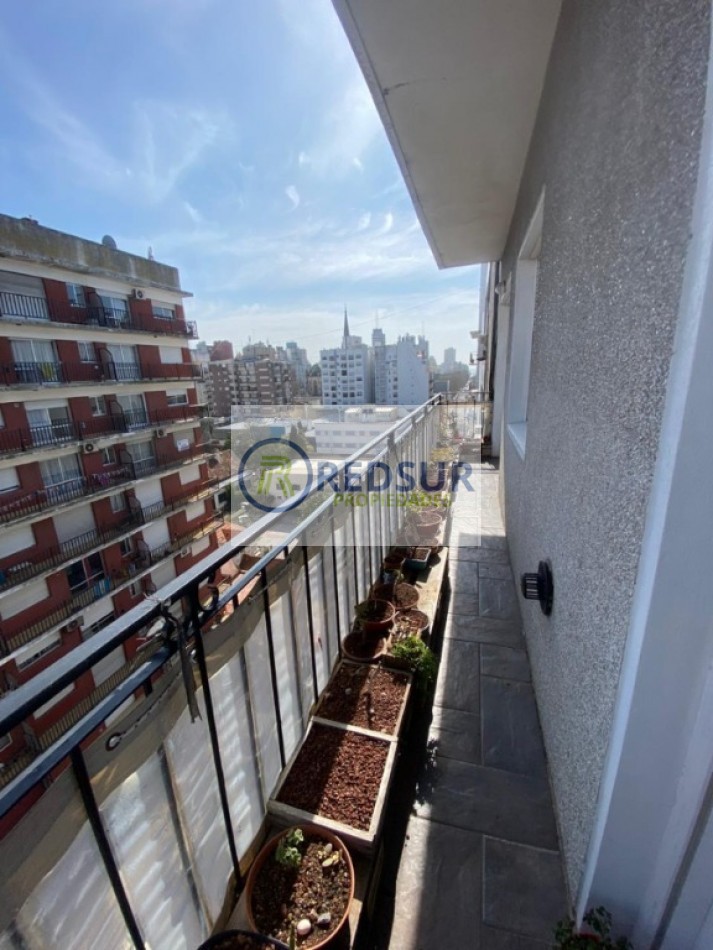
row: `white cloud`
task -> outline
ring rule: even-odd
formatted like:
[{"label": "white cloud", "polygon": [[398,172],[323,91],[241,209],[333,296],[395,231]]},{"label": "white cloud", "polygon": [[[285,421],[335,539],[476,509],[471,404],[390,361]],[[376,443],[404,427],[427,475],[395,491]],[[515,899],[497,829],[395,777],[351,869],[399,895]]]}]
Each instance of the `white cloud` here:
[{"label": "white cloud", "polygon": [[293,184],[285,188],[285,193],[292,205],[292,210],[295,210],[300,204],[301,200],[300,195],[297,189]]},{"label": "white cloud", "polygon": [[334,97],[324,116],[318,135],[308,151],[313,169],[318,175],[339,178],[357,169],[362,171],[364,157],[371,145],[382,132],[381,122],[363,78],[355,65],[348,80]]},{"label": "white cloud", "polygon": [[146,100],[136,105],[136,119],[139,130],[137,161],[137,175],[149,200],[157,203],[166,199],[174,190],[183,177],[195,166],[199,164],[206,152],[216,145],[220,136],[231,128],[227,117],[198,107],[186,108],[184,103]]},{"label": "white cloud", "polygon": [[201,213],[188,201],[184,201],[183,206],[185,210],[193,222],[197,224],[202,223],[203,219]]},{"label": "white cloud", "polygon": [[381,235],[385,235],[389,233],[392,229],[394,224],[394,218],[393,213],[389,212],[384,215],[384,219],[383,223],[381,227],[377,233]]},{"label": "white cloud", "polygon": [[297,161],[299,166],[303,167],[311,164],[311,159],[309,155],[304,151],[300,151],[298,155]]},{"label": "white cloud", "polygon": [[362,231],[366,230],[369,226],[371,222],[371,213],[366,211],[359,219],[357,226],[357,231]]}]

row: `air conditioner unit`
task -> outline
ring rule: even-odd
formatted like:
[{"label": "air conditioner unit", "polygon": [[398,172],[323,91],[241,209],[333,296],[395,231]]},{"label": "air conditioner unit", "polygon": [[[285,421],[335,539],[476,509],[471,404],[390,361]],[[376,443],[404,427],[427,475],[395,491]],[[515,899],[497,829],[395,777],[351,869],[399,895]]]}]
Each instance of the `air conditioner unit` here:
[{"label": "air conditioner unit", "polygon": [[167,430],[163,428],[159,428],[155,430],[155,434],[156,438],[163,438],[167,435]]},{"label": "air conditioner unit", "polygon": [[136,287],[133,292],[134,297],[139,300],[145,299],[146,295],[145,291]]},{"label": "air conditioner unit", "polygon": [[190,546],[189,546],[182,549],[181,548],[180,555],[178,556],[185,557],[190,556],[191,550]]},{"label": "air conditioner unit", "polygon": [[92,453],[96,451],[96,444],[91,442],[85,442],[81,443],[81,453],[88,454]]}]

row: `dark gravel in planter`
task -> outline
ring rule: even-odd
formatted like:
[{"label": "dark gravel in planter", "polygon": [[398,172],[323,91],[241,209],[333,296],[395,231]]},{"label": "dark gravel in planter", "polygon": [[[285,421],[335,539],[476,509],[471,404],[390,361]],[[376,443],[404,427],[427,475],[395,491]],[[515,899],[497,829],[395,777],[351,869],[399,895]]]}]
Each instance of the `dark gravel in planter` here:
[{"label": "dark gravel in planter", "polygon": [[389,743],[378,739],[314,723],[278,795],[279,801],[312,814],[338,821],[360,830],[368,832],[389,749]]},{"label": "dark gravel in planter", "polygon": [[318,713],[320,717],[393,735],[401,709],[408,681],[407,677],[398,672],[380,667],[358,667],[342,665],[330,682],[321,702]]},{"label": "dark gravel in planter", "polygon": [[[321,865],[326,856],[324,840],[306,834],[305,845],[301,846],[302,860],[298,868],[288,868],[278,863],[273,854],[268,858],[256,877],[252,897],[253,915],[259,930],[289,944],[290,926],[306,918],[313,924],[313,930],[305,937],[297,937],[296,944],[298,948],[308,948],[325,939],[340,923],[348,904],[351,882],[348,868],[343,856],[336,865],[325,868]],[[326,919],[327,914],[330,922],[324,925],[318,923],[319,918]]]}]

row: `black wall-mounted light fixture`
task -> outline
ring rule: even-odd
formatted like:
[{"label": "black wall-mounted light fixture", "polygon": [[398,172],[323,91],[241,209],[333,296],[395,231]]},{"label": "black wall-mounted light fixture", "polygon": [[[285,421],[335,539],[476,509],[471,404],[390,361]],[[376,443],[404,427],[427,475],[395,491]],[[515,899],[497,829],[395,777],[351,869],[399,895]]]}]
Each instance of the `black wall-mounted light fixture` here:
[{"label": "black wall-mounted light fixture", "polygon": [[537,573],[525,573],[521,575],[521,586],[523,597],[530,600],[538,600],[544,614],[548,616],[552,613],[554,590],[554,585],[552,569],[549,561],[540,560]]}]

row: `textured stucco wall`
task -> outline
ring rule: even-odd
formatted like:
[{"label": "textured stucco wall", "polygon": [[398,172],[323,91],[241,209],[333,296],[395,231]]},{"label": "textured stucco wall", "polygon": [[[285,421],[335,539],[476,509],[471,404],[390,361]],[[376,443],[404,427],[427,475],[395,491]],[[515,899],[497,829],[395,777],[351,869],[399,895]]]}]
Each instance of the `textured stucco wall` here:
[{"label": "textured stucco wall", "polygon": [[698,157],[708,54],[710,0],[565,0],[504,260],[504,275],[510,273],[543,186],[546,194],[531,367],[526,458],[523,463],[506,435],[503,462],[508,531],[515,571],[533,570],[543,556],[552,559],[556,589],[554,616],[545,619],[536,602],[521,603],[548,754],[570,889],[576,893],[589,839],[609,733],[655,457],[690,224]]},{"label": "textured stucco wall", "polygon": [[108,247],[98,243],[41,226],[28,219],[20,219],[0,214],[0,257],[8,258],[49,265],[96,276],[135,281],[139,287],[154,287],[180,291],[179,274],[174,267]]}]

